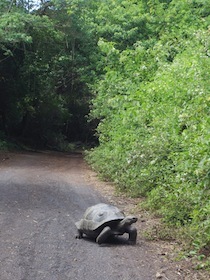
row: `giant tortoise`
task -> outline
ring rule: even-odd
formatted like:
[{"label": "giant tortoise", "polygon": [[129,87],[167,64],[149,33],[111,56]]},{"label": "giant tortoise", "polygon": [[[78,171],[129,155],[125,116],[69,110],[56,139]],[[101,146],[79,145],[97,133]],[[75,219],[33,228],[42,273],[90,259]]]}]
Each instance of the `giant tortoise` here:
[{"label": "giant tortoise", "polygon": [[127,216],[126,218],[122,211],[120,211],[117,207],[103,203],[100,203],[95,205],[88,208],[85,212],[83,218],[79,221],[75,223],[78,231],[76,238],[82,238],[84,233],[88,237],[96,239],[96,243],[100,244],[104,243],[110,236],[122,235],[127,232],[129,235],[128,244],[136,244],[137,232],[136,228],[130,226],[137,221],[137,218],[133,216]]}]

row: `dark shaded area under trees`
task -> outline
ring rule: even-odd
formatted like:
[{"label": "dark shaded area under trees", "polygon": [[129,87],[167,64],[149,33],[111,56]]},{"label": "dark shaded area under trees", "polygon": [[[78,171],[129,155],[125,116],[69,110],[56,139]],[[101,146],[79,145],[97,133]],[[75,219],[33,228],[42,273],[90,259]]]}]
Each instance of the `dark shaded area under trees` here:
[{"label": "dark shaded area under trees", "polygon": [[13,1],[3,0],[0,5],[0,131],[0,137],[25,143],[33,146],[63,149],[68,148],[68,142],[80,141],[86,144],[97,141],[94,135],[95,122],[87,122],[91,94],[87,83],[94,79],[93,71],[95,67],[91,58],[91,54],[97,46],[96,40],[87,33],[83,24],[81,15],[83,11],[75,7],[73,12],[70,11],[72,5],[61,1],[41,1],[38,7],[33,5],[39,1]]}]

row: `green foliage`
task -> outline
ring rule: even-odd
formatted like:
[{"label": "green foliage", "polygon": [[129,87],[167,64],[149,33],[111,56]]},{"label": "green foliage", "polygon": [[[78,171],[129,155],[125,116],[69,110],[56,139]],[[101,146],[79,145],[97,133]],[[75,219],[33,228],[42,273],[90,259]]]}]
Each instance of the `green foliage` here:
[{"label": "green foliage", "polygon": [[31,17],[26,15],[22,13],[15,12],[11,14],[4,14],[1,16],[0,29],[0,38],[1,44],[4,43],[15,44],[21,42],[30,43],[32,39],[31,36],[27,35],[26,31],[25,33],[26,26],[30,21]]},{"label": "green foliage", "polygon": [[[32,144],[53,147],[66,145],[66,141],[87,140],[93,134],[85,117],[88,113],[90,91],[87,84],[94,80],[95,74],[89,79],[89,73],[94,72],[96,57],[91,54],[98,45],[91,41],[91,34],[87,31],[86,20],[81,17],[85,12],[77,7],[80,1],[65,3],[69,1],[53,1],[40,4],[37,10],[32,10],[33,1],[5,1],[1,3],[0,34],[0,127],[9,137],[15,137]],[[71,8],[72,13],[68,12]]]},{"label": "green foliage", "polygon": [[55,29],[53,22],[46,16],[40,17],[36,15],[27,14],[22,11],[15,10],[14,12],[7,13],[2,16],[0,22],[1,46],[1,62],[0,66],[1,76],[1,101],[0,110],[3,117],[3,126],[6,133],[11,136],[20,136],[23,138],[31,138],[39,142],[42,138],[46,138],[50,130],[54,129],[58,130],[62,128],[65,121],[69,116],[63,107],[65,102],[63,97],[57,95],[55,89],[58,72],[53,71],[59,60],[58,52],[63,38],[62,33]]},{"label": "green foliage", "polygon": [[0,142],[0,150],[7,150],[8,146],[6,141],[1,139]]},{"label": "green foliage", "polygon": [[[99,44],[103,57],[103,67],[104,75],[95,86],[95,95],[90,116],[99,119],[97,131],[99,137],[100,145],[88,154],[87,159],[102,175],[106,179],[114,181],[120,189],[125,191],[132,195],[143,195],[147,197],[146,206],[160,213],[166,222],[186,229],[191,235],[191,240],[200,248],[210,244],[209,219],[210,212],[209,205],[210,194],[209,190],[210,180],[210,92],[209,71],[210,67],[209,52],[209,13],[205,12],[209,9],[209,1],[183,1],[141,1],[137,4],[132,2],[126,12],[131,16],[136,11],[139,19],[145,18],[144,26],[148,32],[134,35],[133,40],[120,43],[122,38],[118,41],[117,32],[118,24],[123,31],[127,33],[127,24],[120,23],[122,11],[118,11],[117,1],[112,1],[112,12],[103,25],[109,32],[105,32],[99,24],[99,30],[101,37]],[[102,6],[104,12],[105,2]]]}]

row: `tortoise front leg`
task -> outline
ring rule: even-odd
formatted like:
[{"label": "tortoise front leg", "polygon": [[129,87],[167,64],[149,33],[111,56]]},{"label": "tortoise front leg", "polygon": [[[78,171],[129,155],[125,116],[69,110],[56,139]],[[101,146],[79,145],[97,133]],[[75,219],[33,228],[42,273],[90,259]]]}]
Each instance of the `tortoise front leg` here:
[{"label": "tortoise front leg", "polygon": [[78,234],[76,236],[77,239],[79,239],[83,238],[83,231],[82,231],[78,229]]},{"label": "tortoise front leg", "polygon": [[129,235],[129,239],[128,240],[129,244],[132,244],[130,245],[136,244],[137,235],[137,231],[136,228],[130,226],[130,227],[127,228],[126,231]]},{"label": "tortoise front leg", "polygon": [[110,227],[106,226],[101,232],[98,236],[96,240],[97,243],[100,244],[104,243],[108,237],[112,234],[112,231]]}]

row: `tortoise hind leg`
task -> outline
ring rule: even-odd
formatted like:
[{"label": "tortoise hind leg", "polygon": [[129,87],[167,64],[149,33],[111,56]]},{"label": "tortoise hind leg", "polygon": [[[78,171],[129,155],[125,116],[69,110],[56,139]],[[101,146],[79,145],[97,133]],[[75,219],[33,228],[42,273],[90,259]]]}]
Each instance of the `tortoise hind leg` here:
[{"label": "tortoise hind leg", "polygon": [[106,226],[101,232],[98,236],[96,240],[97,243],[100,244],[104,243],[108,237],[112,234],[112,231],[110,227]]}]

